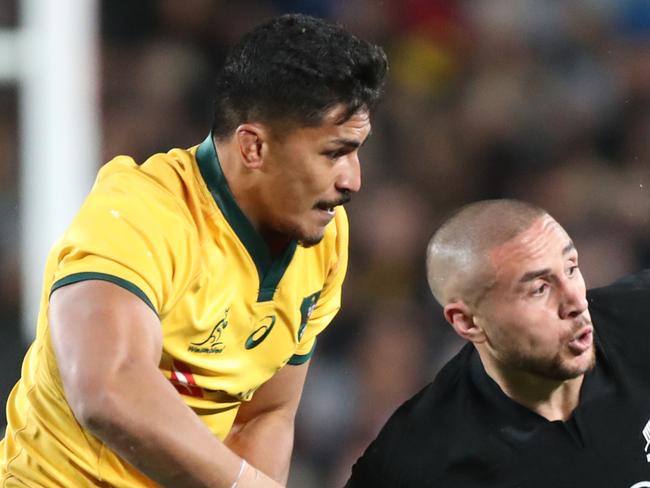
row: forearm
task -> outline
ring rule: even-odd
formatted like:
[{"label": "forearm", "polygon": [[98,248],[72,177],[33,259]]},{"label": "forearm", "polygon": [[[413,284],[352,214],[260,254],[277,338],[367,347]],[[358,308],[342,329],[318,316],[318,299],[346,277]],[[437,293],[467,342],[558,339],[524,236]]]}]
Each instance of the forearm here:
[{"label": "forearm", "polygon": [[[242,460],[221,442],[182,401],[177,393],[158,371],[152,371],[146,374],[134,367],[132,372],[124,372],[100,390],[104,392],[88,402],[86,412],[82,417],[83,425],[129,462],[149,477],[163,486],[206,487],[229,488],[237,476]],[[278,486],[267,483],[260,477],[254,486]]]},{"label": "forearm", "polygon": [[275,480],[283,484],[287,483],[294,439],[294,419],[293,415],[277,412],[269,412],[257,416],[242,424],[236,424],[224,442],[228,447]]}]

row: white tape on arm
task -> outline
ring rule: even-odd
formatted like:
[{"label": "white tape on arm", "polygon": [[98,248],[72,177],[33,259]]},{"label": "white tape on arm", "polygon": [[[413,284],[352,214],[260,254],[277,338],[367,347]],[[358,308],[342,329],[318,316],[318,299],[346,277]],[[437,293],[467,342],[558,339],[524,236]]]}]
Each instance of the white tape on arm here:
[{"label": "white tape on arm", "polygon": [[240,465],[240,467],[239,472],[234,482],[231,486],[231,488],[237,488],[238,484],[239,481],[241,477],[247,466],[247,462],[243,458]]}]

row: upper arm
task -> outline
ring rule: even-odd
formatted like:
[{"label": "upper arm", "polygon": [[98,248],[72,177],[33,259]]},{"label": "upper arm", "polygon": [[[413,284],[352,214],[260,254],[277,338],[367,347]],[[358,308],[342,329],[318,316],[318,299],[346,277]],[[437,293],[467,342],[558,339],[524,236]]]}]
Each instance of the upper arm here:
[{"label": "upper arm", "polygon": [[299,404],[307,373],[309,362],[298,365],[286,365],[256,391],[251,401],[242,403],[237,416],[236,423],[245,423],[254,418],[270,412],[279,412],[286,415],[288,419],[293,420]]},{"label": "upper arm", "polygon": [[162,335],[158,317],[144,301],[134,294],[110,282],[91,280],[68,285],[55,290],[50,297],[49,316],[51,339],[67,399],[76,415],[83,417],[85,407],[92,398],[99,399],[119,376],[130,368],[140,368],[157,371],[162,349]]},{"label": "upper arm", "polygon": [[162,332],[157,314],[162,314],[176,303],[194,273],[196,257],[195,232],[173,193],[153,181],[137,169],[132,161],[119,159],[103,167],[95,185],[68,229],[51,254],[47,272],[51,277],[48,313],[52,342],[65,393],[74,410],[79,402],[100,398],[110,385],[127,394],[135,393],[134,376],[125,376],[139,368],[143,382],[149,380],[158,370],[162,347]]}]

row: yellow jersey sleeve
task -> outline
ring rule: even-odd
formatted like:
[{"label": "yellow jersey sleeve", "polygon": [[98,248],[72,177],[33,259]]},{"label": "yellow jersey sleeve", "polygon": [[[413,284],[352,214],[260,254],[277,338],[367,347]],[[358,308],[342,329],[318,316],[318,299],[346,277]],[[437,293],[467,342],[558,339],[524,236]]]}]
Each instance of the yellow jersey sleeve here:
[{"label": "yellow jersey sleeve", "polygon": [[294,356],[290,359],[290,364],[296,365],[307,361],[312,355],[315,345],[317,335],[325,329],[339,311],[341,303],[342,286],[346,275],[348,260],[348,249],[349,233],[347,216],[343,208],[339,208],[336,213],[335,220],[335,225],[332,230],[335,234],[331,242],[328,255],[332,256],[328,275],[322,290],[318,295],[312,309],[307,312],[308,320],[304,334]]},{"label": "yellow jersey sleeve", "polygon": [[140,169],[130,157],[118,157],[102,168],[94,186],[79,212],[57,246],[57,264],[50,293],[61,286],[84,280],[98,279],[112,282],[136,294],[160,316],[164,315],[180,297],[193,276],[192,256],[200,254],[191,248],[196,240],[191,238],[194,231],[189,221],[189,215],[178,198]]}]

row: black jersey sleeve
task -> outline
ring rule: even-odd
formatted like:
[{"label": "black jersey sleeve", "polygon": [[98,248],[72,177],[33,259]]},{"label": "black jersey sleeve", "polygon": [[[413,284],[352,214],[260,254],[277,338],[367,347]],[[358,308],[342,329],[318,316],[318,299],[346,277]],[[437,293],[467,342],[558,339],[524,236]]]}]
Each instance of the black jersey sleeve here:
[{"label": "black jersey sleeve", "polygon": [[[351,476],[345,488],[379,487],[386,488],[407,488],[450,487],[455,485],[442,483],[442,478],[450,461],[448,452],[449,442],[457,425],[454,421],[457,417],[466,396],[467,385],[460,379],[467,377],[461,374],[462,368],[473,350],[473,346],[468,345],[440,371],[435,380],[400,406],[393,414],[384,426],[377,437],[369,446],[353,467]],[[462,452],[466,449],[463,443]]]},{"label": "black jersey sleeve", "polygon": [[352,468],[351,476],[344,488],[359,488],[379,486],[386,486],[385,479],[381,476],[382,467],[386,462],[386,454],[384,449],[378,445],[378,439],[375,439],[368,447],[362,456],[357,461]]},{"label": "black jersey sleeve", "polygon": [[398,481],[396,477],[400,477],[400,472],[404,467],[402,456],[409,451],[403,434],[407,429],[407,412],[422,394],[418,394],[400,406],[383,427],[376,439],[372,441],[363,454],[352,467],[352,474],[344,488],[389,487],[399,487]]}]

